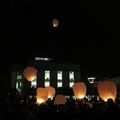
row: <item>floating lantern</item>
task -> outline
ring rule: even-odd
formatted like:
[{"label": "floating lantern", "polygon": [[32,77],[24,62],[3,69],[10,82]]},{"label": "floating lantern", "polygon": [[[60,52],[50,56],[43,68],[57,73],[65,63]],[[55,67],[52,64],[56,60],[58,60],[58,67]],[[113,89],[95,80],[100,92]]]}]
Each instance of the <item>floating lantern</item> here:
[{"label": "floating lantern", "polygon": [[97,87],[98,87],[98,91],[99,95],[101,98],[102,99],[105,101],[109,100],[107,99],[112,99],[114,102],[117,94],[117,88],[115,83],[111,81],[102,81],[104,82],[99,82],[99,83]]},{"label": "floating lantern", "polygon": [[36,91],[37,97],[36,96],[37,99],[37,103],[40,104],[46,102],[48,99],[48,92],[45,88],[39,87],[39,89],[38,87]]},{"label": "floating lantern", "polygon": [[53,27],[58,27],[59,23],[58,19],[53,19],[53,22],[52,20]]},{"label": "floating lantern", "polygon": [[35,79],[36,81],[37,73],[37,72],[35,68],[33,67],[28,67],[24,69],[23,74],[26,79],[30,82],[34,81]]},{"label": "floating lantern", "polygon": [[46,87],[46,89],[48,92],[48,98],[52,98],[55,94],[56,90],[55,92],[55,88],[50,86],[51,87]]},{"label": "floating lantern", "polygon": [[65,104],[67,100],[66,99],[64,95],[58,95],[55,97],[54,104],[55,105]]},{"label": "floating lantern", "polygon": [[79,99],[83,99],[86,95],[87,90],[86,87],[85,83],[81,82],[77,82],[79,83],[74,83],[73,88],[74,93],[75,97]]}]

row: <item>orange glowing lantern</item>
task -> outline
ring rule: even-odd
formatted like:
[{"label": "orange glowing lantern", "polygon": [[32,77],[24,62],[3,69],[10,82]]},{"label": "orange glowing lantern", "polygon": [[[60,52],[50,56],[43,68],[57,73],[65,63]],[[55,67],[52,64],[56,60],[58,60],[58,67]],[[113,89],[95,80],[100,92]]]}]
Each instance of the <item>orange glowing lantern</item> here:
[{"label": "orange glowing lantern", "polygon": [[46,87],[46,89],[48,92],[48,98],[52,98],[55,94],[56,90],[55,92],[55,88],[50,86],[51,87]]},{"label": "orange glowing lantern", "polygon": [[114,102],[117,94],[117,88],[115,83],[111,81],[102,81],[104,82],[99,82],[98,86],[96,87],[98,87],[98,91],[99,95],[101,98],[102,99],[106,102],[108,99],[112,99]]},{"label": "orange glowing lantern", "polygon": [[45,103],[45,98],[43,97],[37,97],[37,104],[39,105],[43,103]]},{"label": "orange glowing lantern", "polygon": [[45,88],[39,87],[39,89],[38,87],[36,91],[37,97],[36,96],[37,99],[37,103],[40,104],[46,102],[48,99],[48,92]]},{"label": "orange glowing lantern", "polygon": [[53,27],[58,27],[59,23],[58,19],[53,19],[53,22],[52,20]]},{"label": "orange glowing lantern", "polygon": [[34,81],[35,79],[36,81],[37,73],[37,72],[35,68],[33,67],[28,67],[24,69],[23,74],[26,79],[30,82]]},{"label": "orange glowing lantern", "polygon": [[55,97],[54,104],[55,105],[65,104],[67,100],[66,99],[64,95],[58,95]]},{"label": "orange glowing lantern", "polygon": [[73,88],[74,93],[75,97],[79,99],[83,99],[86,95],[87,90],[86,87],[85,83],[81,82],[77,82],[79,83],[74,83]]}]

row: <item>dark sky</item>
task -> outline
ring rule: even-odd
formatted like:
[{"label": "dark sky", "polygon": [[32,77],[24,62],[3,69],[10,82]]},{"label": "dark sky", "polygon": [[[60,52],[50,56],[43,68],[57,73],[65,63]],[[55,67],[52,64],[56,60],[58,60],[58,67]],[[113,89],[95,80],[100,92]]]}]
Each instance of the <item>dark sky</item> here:
[{"label": "dark sky", "polygon": [[[115,3],[95,3],[87,2],[83,3],[76,0],[71,1],[67,2],[63,1],[57,2],[46,1],[42,2],[40,1],[26,0],[22,1],[14,0],[8,1],[3,1],[3,3],[0,3],[0,30],[1,28],[0,37],[0,50],[1,58],[0,62],[1,68],[5,72],[9,71],[11,63],[25,63],[28,59],[33,57],[37,55],[40,56],[53,57],[57,61],[64,62],[77,63],[81,65],[82,76],[89,75],[97,76],[97,78],[102,78],[107,76],[113,72],[117,71],[120,66],[120,59],[119,54],[120,56],[119,33],[119,6]],[[53,17],[59,19],[60,24],[57,29],[52,27],[52,21]]]}]

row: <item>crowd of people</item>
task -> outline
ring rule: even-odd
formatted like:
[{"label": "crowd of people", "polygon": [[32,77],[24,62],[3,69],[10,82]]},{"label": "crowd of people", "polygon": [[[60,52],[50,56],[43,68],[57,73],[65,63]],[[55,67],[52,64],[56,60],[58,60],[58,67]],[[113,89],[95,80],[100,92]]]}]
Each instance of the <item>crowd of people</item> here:
[{"label": "crowd of people", "polygon": [[116,101],[111,100],[113,99],[108,99],[107,103],[101,100],[92,99],[91,101],[86,100],[88,99],[78,100],[71,98],[73,97],[68,98],[66,104],[54,105],[54,99],[50,99],[44,103],[39,105],[37,104],[36,103],[36,99],[34,96],[30,98],[22,98],[19,96],[14,96],[8,95],[6,99],[2,102],[0,104],[0,112],[1,116],[3,119],[16,120],[35,120],[43,118],[44,119],[50,119],[48,120],[55,119],[63,119],[72,120],[70,119],[79,120],[80,118],[89,119],[94,119],[101,118],[101,119],[110,117],[111,118],[115,119],[116,118],[120,118],[120,103],[119,99],[116,99]]}]

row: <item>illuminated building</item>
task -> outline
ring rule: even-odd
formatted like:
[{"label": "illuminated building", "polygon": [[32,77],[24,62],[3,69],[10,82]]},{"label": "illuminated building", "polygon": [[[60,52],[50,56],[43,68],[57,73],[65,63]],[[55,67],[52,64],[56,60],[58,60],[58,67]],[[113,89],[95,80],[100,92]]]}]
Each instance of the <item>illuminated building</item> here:
[{"label": "illuminated building", "polygon": [[[29,62],[25,65],[13,65],[11,76],[11,86],[12,88],[16,88],[19,92],[23,91],[27,89],[32,88],[36,89],[38,87],[44,87],[51,86],[55,87],[58,93],[68,94],[71,92],[68,92],[73,90],[71,89],[75,81],[76,82],[80,82],[80,65],[78,64],[74,64],[58,63],[54,62],[51,58],[45,58],[35,57],[35,59],[34,60]],[[36,68],[37,72],[37,79],[31,83],[26,80],[25,79],[23,75],[23,70],[28,66],[32,66]]]}]

